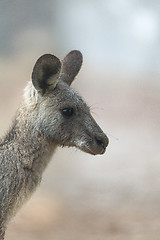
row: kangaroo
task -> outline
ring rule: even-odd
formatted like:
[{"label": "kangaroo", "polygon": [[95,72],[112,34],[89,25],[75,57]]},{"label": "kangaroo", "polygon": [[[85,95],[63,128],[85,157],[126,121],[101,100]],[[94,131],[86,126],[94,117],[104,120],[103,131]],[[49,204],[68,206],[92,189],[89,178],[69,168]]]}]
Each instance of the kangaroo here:
[{"label": "kangaroo", "polygon": [[32,80],[28,82],[24,92],[23,100],[21,105],[17,112],[11,128],[8,132],[5,137],[0,140],[0,240],[4,239],[6,227],[10,219],[15,215],[17,211],[22,205],[31,195],[39,184],[44,170],[49,162],[53,154],[58,146],[76,147],[85,152],[95,155],[104,153],[109,141],[90,113],[90,109],[80,96],[70,86],[80,69],[82,64],[82,55],[79,51],[75,50],[67,54],[62,62],[55,56],[50,54],[46,54],[40,57],[35,64],[32,74]]}]

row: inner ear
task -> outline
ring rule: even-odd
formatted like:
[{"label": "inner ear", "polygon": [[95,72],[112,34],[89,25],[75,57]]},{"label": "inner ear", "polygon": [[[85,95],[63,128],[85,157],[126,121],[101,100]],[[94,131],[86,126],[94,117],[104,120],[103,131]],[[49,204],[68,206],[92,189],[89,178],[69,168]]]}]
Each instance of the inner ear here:
[{"label": "inner ear", "polygon": [[50,54],[45,54],[40,57],[35,64],[32,74],[32,82],[34,86],[37,90],[43,94],[47,91],[50,91],[54,89],[58,81],[59,76],[61,68],[61,63],[59,59],[55,56]]},{"label": "inner ear", "polygon": [[83,59],[83,57],[80,51],[76,50],[72,50],[74,51],[69,52],[63,60],[62,63],[62,68],[61,72],[60,79],[65,82],[70,86],[75,77],[78,73],[81,67]]}]

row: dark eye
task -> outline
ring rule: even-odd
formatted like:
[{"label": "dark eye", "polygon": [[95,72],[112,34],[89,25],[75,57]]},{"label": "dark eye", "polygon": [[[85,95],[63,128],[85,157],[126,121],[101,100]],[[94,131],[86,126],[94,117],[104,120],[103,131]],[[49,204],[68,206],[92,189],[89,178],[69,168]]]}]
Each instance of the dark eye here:
[{"label": "dark eye", "polygon": [[65,116],[69,117],[73,115],[74,111],[74,109],[72,108],[65,108],[63,109],[62,110],[62,114]]}]

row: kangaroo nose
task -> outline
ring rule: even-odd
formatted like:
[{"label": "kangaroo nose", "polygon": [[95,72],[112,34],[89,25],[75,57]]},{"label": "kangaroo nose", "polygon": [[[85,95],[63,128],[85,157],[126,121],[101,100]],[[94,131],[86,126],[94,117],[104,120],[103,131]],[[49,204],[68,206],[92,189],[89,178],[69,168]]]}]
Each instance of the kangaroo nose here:
[{"label": "kangaroo nose", "polygon": [[102,151],[103,154],[105,150],[109,143],[109,140],[107,136],[106,135],[104,136],[96,136],[95,138],[97,145],[103,149],[103,153]]}]

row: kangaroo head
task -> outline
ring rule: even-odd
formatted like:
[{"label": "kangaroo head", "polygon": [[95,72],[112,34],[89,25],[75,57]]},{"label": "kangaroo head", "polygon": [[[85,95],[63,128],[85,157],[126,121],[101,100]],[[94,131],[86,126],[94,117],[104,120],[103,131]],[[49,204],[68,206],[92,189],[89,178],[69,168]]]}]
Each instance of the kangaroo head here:
[{"label": "kangaroo head", "polygon": [[45,54],[38,59],[34,67],[32,75],[32,95],[36,96],[36,104],[34,108],[36,108],[36,126],[39,132],[50,141],[60,146],[71,146],[76,147],[85,152],[92,154],[103,154],[108,144],[108,139],[91,115],[89,108],[83,100],[70,86],[75,77],[78,73],[82,64],[82,54],[78,51],[71,51],[64,59],[62,62],[56,57],[50,54]]}]

